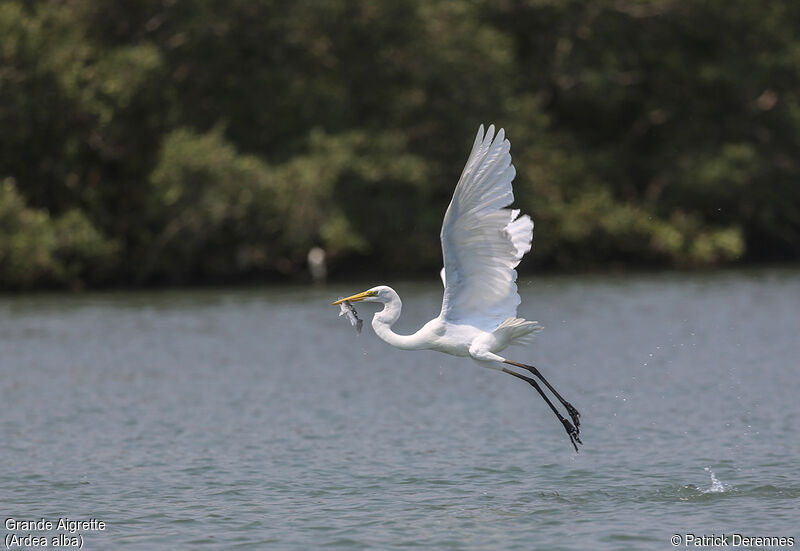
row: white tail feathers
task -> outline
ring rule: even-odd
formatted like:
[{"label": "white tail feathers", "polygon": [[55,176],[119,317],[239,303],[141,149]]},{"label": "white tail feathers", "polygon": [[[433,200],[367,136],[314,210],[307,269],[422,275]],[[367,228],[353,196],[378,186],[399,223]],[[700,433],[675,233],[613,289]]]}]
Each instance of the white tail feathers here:
[{"label": "white tail feathers", "polygon": [[520,318],[507,318],[493,333],[498,340],[504,341],[510,344],[530,344],[534,339],[534,334],[544,329],[537,321],[530,321]]}]

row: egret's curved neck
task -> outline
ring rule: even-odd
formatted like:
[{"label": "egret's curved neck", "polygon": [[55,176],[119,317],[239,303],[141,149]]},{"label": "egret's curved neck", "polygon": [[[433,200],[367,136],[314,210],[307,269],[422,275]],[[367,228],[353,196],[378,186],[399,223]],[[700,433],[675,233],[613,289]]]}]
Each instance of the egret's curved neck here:
[{"label": "egret's curved neck", "polygon": [[398,294],[392,290],[388,301],[384,303],[384,308],[375,314],[372,321],[372,326],[376,334],[383,340],[394,347],[408,350],[412,350],[425,348],[424,343],[418,338],[416,334],[410,335],[400,335],[393,332],[391,328],[394,323],[399,319],[402,307],[402,303]]}]

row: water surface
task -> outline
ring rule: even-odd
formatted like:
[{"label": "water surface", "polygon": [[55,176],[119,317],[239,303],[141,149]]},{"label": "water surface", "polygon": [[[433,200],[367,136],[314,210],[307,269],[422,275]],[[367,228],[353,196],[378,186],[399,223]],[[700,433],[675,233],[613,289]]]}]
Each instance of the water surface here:
[{"label": "water surface", "polygon": [[[546,325],[534,346],[508,349],[508,357],[537,365],[581,412],[584,447],[576,456],[562,428],[532,388],[511,377],[435,352],[398,352],[378,340],[368,326],[372,307],[361,305],[365,329],[359,338],[329,301],[382,282],[362,282],[347,286],[0,297],[0,514],[17,520],[100,519],[106,530],[82,531],[85,549],[401,549],[667,549],[674,534],[734,534],[800,538],[800,482],[798,478],[800,396],[800,270],[760,270],[704,274],[542,277],[521,281],[522,315]],[[411,332],[438,312],[442,292],[434,277],[430,285],[389,281],[405,301],[398,332]],[[56,535],[4,528],[3,534]]]}]

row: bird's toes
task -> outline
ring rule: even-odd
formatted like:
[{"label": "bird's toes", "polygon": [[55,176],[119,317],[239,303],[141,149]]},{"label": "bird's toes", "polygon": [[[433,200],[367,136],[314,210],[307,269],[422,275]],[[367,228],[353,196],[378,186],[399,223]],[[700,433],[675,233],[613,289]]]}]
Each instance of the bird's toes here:
[{"label": "bird's toes", "polygon": [[583,444],[579,436],[579,431],[566,419],[562,418],[561,421],[565,429],[576,452],[578,452],[577,444]]},{"label": "bird's toes", "polygon": [[564,404],[566,409],[574,424],[578,433],[580,432],[580,413],[568,402]]}]

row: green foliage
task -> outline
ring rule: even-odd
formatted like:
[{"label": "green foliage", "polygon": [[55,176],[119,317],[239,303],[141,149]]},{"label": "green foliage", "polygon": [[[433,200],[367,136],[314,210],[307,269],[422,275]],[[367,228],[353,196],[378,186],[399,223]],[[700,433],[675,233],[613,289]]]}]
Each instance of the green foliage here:
[{"label": "green foliage", "polygon": [[[408,190],[423,179],[424,165],[421,160],[405,153],[403,141],[399,136],[386,134],[372,137],[356,132],[334,137],[316,129],[310,133],[308,152],[281,164],[269,165],[257,157],[239,153],[218,128],[201,135],[183,128],[170,133],[163,142],[160,158],[151,175],[147,226],[153,229],[139,267],[139,279],[165,278],[173,282],[228,279],[251,270],[290,274],[303,270],[306,252],[315,245],[323,245],[333,256],[368,250],[370,241],[381,239],[388,229],[378,225],[376,237],[367,232],[375,225],[366,225],[362,234],[347,213],[351,197],[342,188],[354,190],[359,194],[373,187],[374,208],[390,211],[401,204],[381,205],[380,190],[395,185]],[[395,239],[408,248],[415,242],[412,234]],[[396,195],[395,201],[409,201]]]},{"label": "green foliage", "polygon": [[800,4],[787,0],[773,2],[661,0],[606,2],[599,0],[384,0],[234,0],[227,2],[144,0],[137,2],[6,0],[0,4],[0,171],[5,178],[0,197],[0,281],[5,287],[64,286],[236,280],[240,278],[304,277],[306,252],[315,245],[326,249],[334,273],[363,269],[435,273],[440,265],[438,228],[479,122],[504,125],[514,145],[517,206],[533,214],[536,225],[533,265],[569,269],[603,265],[710,266],[729,262],[800,259],[800,165],[796,162],[800,141]]},{"label": "green foliage", "polygon": [[7,178],[0,182],[0,285],[6,288],[28,288],[36,286],[57,286],[80,287],[84,282],[100,284],[107,275],[117,246],[103,237],[79,210],[70,210],[56,218],[51,217],[45,210],[28,208],[15,187],[13,180]]}]

